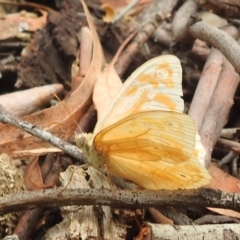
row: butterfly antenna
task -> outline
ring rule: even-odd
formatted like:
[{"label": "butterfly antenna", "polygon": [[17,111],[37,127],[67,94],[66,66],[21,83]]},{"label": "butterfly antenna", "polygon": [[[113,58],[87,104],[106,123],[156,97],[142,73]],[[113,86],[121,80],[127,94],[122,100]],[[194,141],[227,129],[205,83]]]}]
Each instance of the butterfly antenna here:
[{"label": "butterfly antenna", "polygon": [[71,174],[70,178],[68,182],[63,188],[64,189],[60,189],[62,190],[58,193],[58,195],[62,194],[62,193],[66,188],[67,190],[67,188],[71,182],[75,171],[75,170],[74,168]]}]

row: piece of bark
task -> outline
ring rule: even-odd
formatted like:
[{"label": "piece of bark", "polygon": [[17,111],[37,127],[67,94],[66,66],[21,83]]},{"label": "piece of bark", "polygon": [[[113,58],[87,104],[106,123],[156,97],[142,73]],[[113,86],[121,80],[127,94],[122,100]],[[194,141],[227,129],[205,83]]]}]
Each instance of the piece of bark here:
[{"label": "piece of bark", "polygon": [[216,13],[221,16],[227,18],[239,18],[240,12],[239,7],[240,9],[240,4],[238,0],[197,0],[198,4],[199,4],[205,8],[207,8],[211,11]]},{"label": "piece of bark", "polygon": [[83,11],[79,0],[67,0],[61,1],[55,0],[56,4],[60,11],[56,12],[52,11],[49,15],[47,25],[45,28],[38,31],[34,34],[33,41],[23,51],[20,63],[18,67],[18,86],[21,88],[28,88],[51,83],[61,83],[67,86],[71,76],[71,65],[76,56],[77,50],[79,44],[77,34],[80,30],[83,22],[81,17],[78,13]]},{"label": "piece of bark", "polygon": [[152,234],[155,240],[173,240],[178,239],[187,240],[191,239],[198,240],[213,240],[211,239],[218,240],[226,240],[239,239],[240,237],[240,224],[225,224],[203,225],[195,225],[179,226],[175,227],[170,225],[161,225],[149,223],[150,228],[151,226]]},{"label": "piece of bark", "polygon": [[[127,226],[124,224],[119,224],[113,217],[110,207],[98,205],[93,206],[70,206],[62,207],[61,209],[63,216],[63,221],[57,225],[53,227],[46,233],[45,238],[50,239],[64,238],[67,234],[72,238],[76,238],[86,239],[91,236],[91,238],[108,239],[112,239],[121,240],[125,239],[126,235]],[[108,189],[114,195],[115,189],[110,190],[110,184],[109,180],[93,168],[89,167],[87,170],[80,167],[70,166],[67,171],[61,174],[61,180],[62,184],[65,189],[62,190],[62,193],[68,189],[80,189],[85,188],[104,189]],[[86,178],[87,175],[90,178]]]},{"label": "piece of bark", "polygon": [[[13,160],[6,154],[2,153],[4,154],[0,154],[0,180],[1,184],[0,191],[0,197],[8,195],[11,196],[11,194],[18,192],[21,192],[25,190],[24,183],[22,176],[22,175],[19,170],[14,164]],[[12,213],[10,214],[1,214],[0,229],[0,239],[1,239],[8,234],[12,233],[16,225],[17,225],[18,219],[21,213]]]}]

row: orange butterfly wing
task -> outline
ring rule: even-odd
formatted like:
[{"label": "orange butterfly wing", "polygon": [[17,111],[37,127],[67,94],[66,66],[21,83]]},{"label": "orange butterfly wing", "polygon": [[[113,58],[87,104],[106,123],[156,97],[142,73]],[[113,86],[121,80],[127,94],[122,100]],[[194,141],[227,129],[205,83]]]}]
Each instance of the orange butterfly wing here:
[{"label": "orange butterfly wing", "polygon": [[206,169],[200,166],[199,162],[190,160],[194,154],[195,136],[196,133],[193,121],[186,115],[180,113],[163,111],[147,111],[132,115],[103,130],[94,138],[94,146],[96,150],[105,160],[108,171],[112,174],[119,177],[130,180],[143,187],[149,189],[168,189],[191,188],[199,187],[209,182],[209,176]]}]

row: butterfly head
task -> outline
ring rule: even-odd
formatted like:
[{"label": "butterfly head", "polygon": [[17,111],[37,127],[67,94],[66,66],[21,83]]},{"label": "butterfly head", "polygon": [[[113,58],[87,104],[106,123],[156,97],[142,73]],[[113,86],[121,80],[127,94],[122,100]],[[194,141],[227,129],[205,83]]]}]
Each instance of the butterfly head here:
[{"label": "butterfly head", "polygon": [[102,168],[105,163],[105,162],[102,156],[97,153],[93,146],[93,141],[94,137],[93,134],[89,133],[82,133],[75,136],[77,148],[78,146],[83,152],[84,156],[86,156],[88,160],[89,163],[94,167],[98,169]]}]

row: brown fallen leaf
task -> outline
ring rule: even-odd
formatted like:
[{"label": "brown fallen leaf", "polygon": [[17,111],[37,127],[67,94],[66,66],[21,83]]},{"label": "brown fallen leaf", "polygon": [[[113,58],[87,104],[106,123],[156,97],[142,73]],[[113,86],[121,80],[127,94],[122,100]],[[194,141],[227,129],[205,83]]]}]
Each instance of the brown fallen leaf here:
[{"label": "brown fallen leaf", "polygon": [[48,12],[43,10],[38,10],[41,12],[42,16],[38,17],[33,17],[33,14],[27,13],[26,11],[18,13],[10,14],[6,15],[3,19],[0,20],[0,32],[1,30],[0,40],[2,40],[10,38],[17,37],[20,32],[27,31],[34,32],[38,29],[39,29],[43,28],[46,24],[46,20],[47,18]]},{"label": "brown fallen leaf", "polygon": [[79,49],[75,60],[72,65],[71,74],[72,78],[71,87],[71,92],[75,91],[76,89],[80,84],[83,80],[87,73],[91,63],[91,53],[93,48],[92,35],[90,29],[87,27],[82,27],[81,29],[80,40],[81,44]]},{"label": "brown fallen leaf", "polygon": [[28,191],[32,191],[36,190],[49,188],[53,186],[52,184],[48,185],[44,184],[42,176],[40,167],[38,163],[39,158],[37,157],[35,157],[30,160],[29,161],[27,167],[25,171],[24,178],[24,182],[25,186]]},{"label": "brown fallen leaf", "polygon": [[[212,177],[211,183],[203,187],[205,187],[222,190],[222,191],[231,192],[240,192],[240,180],[236,179],[238,178],[233,177],[219,168],[217,165],[218,164],[211,163],[208,170],[209,170],[209,172]],[[210,210],[214,212],[216,212],[220,214],[232,217],[240,218],[240,213],[232,210],[216,208],[207,208]]]},{"label": "brown fallen leaf", "polygon": [[[93,89],[96,79],[96,77],[100,75],[104,61],[101,45],[94,25],[92,21],[91,16],[84,1],[81,0],[92,35],[93,39],[93,49],[91,65],[85,77],[79,87],[68,97],[56,106],[50,108],[22,118],[23,119],[35,125],[52,133],[62,139],[67,140],[73,135],[76,127],[76,121],[80,120],[91,104],[92,100],[91,96],[92,96]],[[21,150],[27,151],[26,150],[51,147],[49,144],[9,125],[0,124],[0,152],[5,152],[14,157],[26,156],[25,153],[21,154]]]},{"label": "brown fallen leaf", "polygon": [[60,84],[50,84],[52,85],[48,85],[34,88],[26,90],[14,92],[8,94],[0,95],[0,103],[7,111],[15,116],[23,116],[29,114],[30,114],[43,107],[44,107],[45,104],[49,103],[50,100],[54,98],[53,94],[54,94],[58,95],[62,93],[64,89],[62,85]]},{"label": "brown fallen leaf", "polygon": [[125,47],[129,42],[135,35],[135,31],[124,41],[120,47],[112,60],[108,66],[104,68],[104,69],[97,80],[93,91],[93,101],[98,114],[98,119],[101,119],[107,107],[113,98],[118,92],[121,88],[122,86],[122,82],[116,71],[114,66],[119,56]]},{"label": "brown fallen leaf", "polygon": [[219,189],[223,191],[230,192],[240,192],[240,180],[232,176],[225,172],[216,165],[218,164],[212,163],[211,163],[208,169],[210,174],[212,177],[213,178],[210,183],[205,187],[209,187],[215,189]]}]

